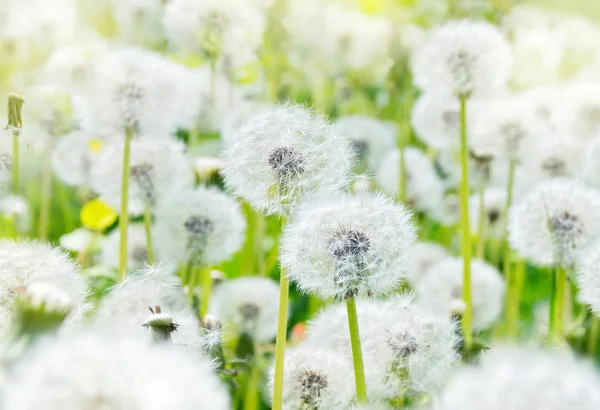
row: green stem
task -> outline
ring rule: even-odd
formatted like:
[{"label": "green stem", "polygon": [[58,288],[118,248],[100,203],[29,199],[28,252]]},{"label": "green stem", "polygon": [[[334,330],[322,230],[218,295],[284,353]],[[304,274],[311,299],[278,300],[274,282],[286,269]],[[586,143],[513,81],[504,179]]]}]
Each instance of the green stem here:
[{"label": "green stem", "polygon": [[599,342],[600,330],[600,322],[599,318],[592,313],[590,321],[590,325],[588,337],[587,342],[587,350],[588,354],[592,357],[596,357]]},{"label": "green stem", "polygon": [[244,401],[244,410],[259,410],[259,399],[258,395],[260,379],[260,370],[255,360],[255,362],[251,369],[248,382],[247,382]]},{"label": "green stem", "polygon": [[125,135],[123,157],[122,177],[121,196],[121,205],[119,221],[120,239],[119,262],[119,280],[122,281],[125,277],[127,273],[128,256],[127,251],[128,245],[127,240],[129,216],[128,211],[129,178],[130,174],[130,151],[132,135],[132,131],[127,128]]},{"label": "green stem", "polygon": [[364,369],[362,350],[359,331],[358,317],[354,298],[347,298],[346,303],[351,343],[356,387],[358,401],[363,404],[367,404],[368,402]]},{"label": "green stem", "polygon": [[212,285],[211,270],[209,267],[204,267],[201,271],[202,290],[200,312],[200,317],[202,318],[208,313],[212,289]]},{"label": "green stem", "polygon": [[486,215],[485,212],[485,202],[484,193],[485,191],[483,182],[481,183],[478,190],[479,202],[478,227],[478,239],[476,253],[476,257],[479,259],[484,259],[485,239],[485,219]]},{"label": "green stem", "polygon": [[152,237],[151,231],[152,219],[150,207],[146,206],[144,210],[144,224],[146,240],[147,254],[147,262],[150,266],[154,264],[154,257]]},{"label": "green stem", "polygon": [[19,166],[20,168],[19,161],[19,130],[13,130],[12,135],[12,190],[15,195],[18,195],[19,191]]},{"label": "green stem", "polygon": [[460,97],[460,135],[461,147],[460,151],[462,176],[460,190],[460,204],[462,239],[463,273],[463,300],[466,307],[462,319],[462,323],[465,345],[465,349],[468,353],[472,345],[472,306],[471,283],[471,253],[472,249],[469,222],[469,206],[468,202],[469,196],[469,185],[468,162],[469,157],[467,140],[466,119],[466,97]]},{"label": "green stem", "polygon": [[68,188],[64,184],[58,183],[56,186],[59,198],[61,212],[64,223],[64,228],[65,232],[71,232],[73,229],[73,220],[71,212],[71,207]]},{"label": "green stem", "polygon": [[41,183],[40,206],[39,210],[38,233],[38,237],[45,240],[48,236],[50,216],[50,212],[52,191],[52,171],[51,156],[46,154],[46,159],[42,168]]},{"label": "green stem", "polygon": [[[516,337],[518,329],[518,320],[520,308],[520,302],[525,276],[525,260],[519,259],[514,266],[514,270],[510,270],[511,274],[510,283],[507,282],[508,289],[506,303],[506,334],[507,338],[512,339]],[[510,248],[507,252],[511,253]]]},{"label": "green stem", "polygon": [[274,381],[272,410],[282,410],[283,384],[284,364],[284,360],[287,332],[288,307],[289,293],[289,281],[286,269],[282,267],[280,277],[280,292],[278,314],[278,323],[276,343]]},{"label": "green stem", "polygon": [[247,222],[246,241],[243,250],[243,257],[241,275],[244,276],[252,275],[256,274],[256,268],[255,264],[256,260],[256,253],[257,253],[255,241],[255,235],[257,232],[257,219],[259,215],[248,203],[244,202],[243,205],[244,212],[246,216]]},{"label": "green stem", "polygon": [[513,315],[514,309],[512,305],[514,301],[516,289],[511,266],[511,249],[508,241],[507,220],[508,212],[512,204],[515,165],[516,167],[516,161],[510,160],[509,167],[506,202],[504,208],[504,212],[503,247],[503,270],[505,281],[507,288],[505,297],[506,328],[506,334],[510,339],[515,333],[515,326],[517,318]]},{"label": "green stem", "polygon": [[566,272],[564,268],[560,266],[557,266],[554,274],[553,287],[550,316],[550,321],[548,338],[551,343],[561,340],[563,335],[564,327],[563,321],[564,315],[565,294],[566,288]]}]

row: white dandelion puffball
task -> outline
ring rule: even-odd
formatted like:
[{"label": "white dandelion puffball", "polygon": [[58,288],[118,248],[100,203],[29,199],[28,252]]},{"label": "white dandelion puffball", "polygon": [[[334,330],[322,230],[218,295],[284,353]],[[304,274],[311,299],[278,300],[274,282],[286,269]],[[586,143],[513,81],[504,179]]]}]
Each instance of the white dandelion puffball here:
[{"label": "white dandelion puffball", "polygon": [[592,82],[588,81],[580,81],[565,87],[565,91],[560,100],[562,103],[560,104],[561,114],[557,126],[560,132],[569,135],[579,136],[578,138],[588,141],[597,137],[600,130],[600,98],[597,93],[600,92],[600,82],[596,80]]},{"label": "white dandelion puffball", "polygon": [[536,115],[535,108],[527,99],[516,97],[500,99],[487,105],[477,113],[469,138],[469,145],[472,151],[478,156],[487,156],[514,161],[519,161],[523,156],[523,146],[527,140],[541,135],[545,138],[549,131],[543,121]]},{"label": "white dandelion puffball", "polygon": [[561,410],[567,409],[588,410],[597,409],[600,402],[600,379],[597,372],[590,363],[580,361],[568,352],[536,350],[532,348],[500,348],[485,354],[480,366],[466,366],[459,372],[441,397],[440,410],[486,409],[491,410],[523,410],[538,409]]},{"label": "white dandelion puffball", "polygon": [[486,22],[465,19],[452,21],[446,23],[433,29],[424,45],[420,49],[416,50],[412,60],[412,70],[415,84],[422,90],[448,96],[453,94],[460,97],[487,97],[500,94],[505,90],[512,63],[511,49],[503,35],[497,28]]},{"label": "white dandelion puffball", "polygon": [[[194,172],[184,152],[185,147],[183,143],[169,138],[149,138],[132,140],[129,167],[129,194],[128,211],[133,215],[143,214],[146,208],[153,209],[157,201],[168,195],[170,191],[192,189],[194,182]],[[91,169],[92,187],[95,192],[99,193],[102,200],[116,211],[120,211],[123,162],[123,142],[116,141],[104,147]]]},{"label": "white dandelion puffball", "polygon": [[600,241],[596,241],[583,251],[578,261],[576,270],[577,274],[577,281],[579,289],[579,301],[589,305],[596,316],[600,316]]},{"label": "white dandelion puffball", "polygon": [[89,134],[79,131],[73,131],[58,140],[52,151],[52,167],[55,174],[64,184],[75,186],[89,186],[92,182],[91,171],[94,164],[100,156],[100,152],[104,143],[98,140],[91,138]]},{"label": "white dandelion puffball", "polygon": [[240,249],[245,239],[246,223],[239,204],[232,198],[216,188],[199,187],[192,191],[174,192],[157,206],[156,213],[156,220],[153,230],[154,247],[158,257],[166,261],[188,261],[200,265],[215,265],[228,259]]},{"label": "white dandelion puffball", "polygon": [[[128,257],[128,268],[131,269],[143,268],[147,263],[147,240],[144,225],[140,223],[128,225],[127,247]],[[99,262],[104,266],[112,267],[117,269],[119,265],[120,239],[120,229],[115,229],[106,236],[102,240],[99,258]]]},{"label": "white dandelion puffball", "polygon": [[[419,211],[429,211],[438,206],[442,201],[445,188],[441,179],[438,175],[433,164],[430,160],[423,152],[416,148],[412,147],[406,147],[404,151],[405,159],[406,185],[406,197],[405,202],[410,206]],[[379,167],[376,176],[376,181],[383,191],[391,195],[398,196],[400,189],[400,151],[396,149],[392,151],[384,158]]]},{"label": "white dandelion puffball", "polygon": [[554,179],[540,183],[509,210],[509,220],[508,224],[510,245],[524,258],[536,264],[546,266],[558,264],[567,267],[576,261],[579,252],[596,238],[600,230],[600,194],[596,190],[585,187],[582,183],[573,180],[563,179]]},{"label": "white dandelion puffball", "polygon": [[[463,262],[461,258],[450,257],[431,266],[425,276],[416,286],[416,291],[420,302],[429,307],[437,314],[454,314],[459,315],[463,313],[461,306],[463,299]],[[485,330],[492,326],[499,317],[503,308],[505,285],[498,269],[482,260],[474,259],[471,263],[473,329],[478,330]]]},{"label": "white dandelion puffball", "polygon": [[[286,349],[285,357],[282,410],[295,410],[303,408],[326,409],[344,409],[352,403],[356,394],[352,363],[351,358],[333,350],[325,349],[303,344]],[[273,369],[270,375],[271,389],[273,385]]]},{"label": "white dandelion puffball", "polygon": [[412,286],[415,286],[423,277],[427,273],[429,268],[436,263],[450,256],[450,254],[444,246],[433,242],[417,242],[412,247],[410,251],[411,259],[409,267],[407,270],[407,277]]},{"label": "white dandelion puffball", "polygon": [[158,266],[129,274],[126,278],[112,289],[102,300],[93,319],[94,324],[108,329],[112,328],[117,329],[122,334],[140,337],[146,336],[150,340],[150,331],[142,326],[151,314],[150,310],[158,306],[163,313],[169,315],[177,326],[176,331],[171,334],[173,343],[189,346],[193,348],[201,345],[201,337],[199,331],[200,323],[196,316],[188,310],[187,300],[179,279],[169,266]]},{"label": "white dandelion puffball", "polygon": [[[430,146],[437,149],[446,149],[456,147],[460,144],[460,109],[459,102],[454,99],[448,98],[441,98],[433,93],[424,93],[417,99],[412,108],[411,123],[418,138]],[[466,119],[470,119],[469,114]]]},{"label": "white dandelion puffball", "polygon": [[18,232],[25,233],[31,228],[31,212],[29,204],[25,198],[21,196],[10,194],[4,195],[0,194],[0,215],[12,219]]},{"label": "white dandelion puffball", "polygon": [[43,242],[31,241],[15,241],[4,239],[0,241],[0,308],[9,310],[12,306],[18,289],[22,287],[27,288],[37,283],[43,283],[52,285],[66,293],[73,304],[73,309],[66,320],[71,323],[78,321],[88,309],[86,298],[88,292],[83,278],[80,274],[78,265],[68,257],[66,253]]},{"label": "white dandelion puffball", "polygon": [[266,343],[274,340],[277,330],[277,324],[279,289],[279,284],[271,279],[262,277],[243,277],[224,282],[216,287],[211,298],[209,311],[217,317],[225,326],[233,326],[239,333],[248,333],[256,343]]},{"label": "white dandelion puffball", "polygon": [[[457,351],[458,341],[456,323],[450,319],[448,315],[435,315],[426,307],[416,304],[412,295],[402,294],[385,301],[358,300],[357,309],[363,354],[367,376],[367,387],[371,396],[392,398],[400,394],[415,397],[423,393],[435,393],[445,382],[461,359]],[[345,353],[350,357],[351,347],[345,304],[339,303],[322,310],[316,318],[310,321],[307,329],[308,337],[305,344],[322,347]]]},{"label": "white dandelion puffball", "polygon": [[249,119],[245,126],[241,128],[236,136],[226,141],[223,156],[223,175],[227,186],[237,195],[244,198],[255,208],[269,214],[288,214],[292,208],[306,197],[319,191],[328,192],[335,192],[345,188],[349,183],[349,172],[352,156],[346,139],[336,133],[323,118],[300,106],[286,105],[262,113]]},{"label": "white dandelion puffball", "polygon": [[233,59],[240,58],[240,53],[246,61],[252,57],[251,53],[257,50],[261,46],[265,22],[263,12],[249,2],[241,2],[233,0],[207,0],[200,2],[192,0],[174,0],[167,3],[164,14],[163,21],[168,40],[175,49],[185,54],[200,54],[209,59],[216,59],[223,55]]},{"label": "white dandelion puffball", "polygon": [[499,239],[503,238],[507,219],[505,213],[507,197],[507,193],[505,188],[491,187],[484,188],[483,195],[483,205],[481,199],[478,193],[472,195],[469,199],[469,215],[471,232],[479,234],[479,223],[480,213],[483,206],[484,224],[483,228],[485,236]]},{"label": "white dandelion puffball", "polygon": [[416,229],[412,221],[412,215],[405,207],[380,194],[368,194],[346,195],[320,199],[301,205],[292,221],[284,230],[281,242],[280,262],[287,269],[289,277],[304,292],[317,295],[324,299],[333,298],[343,299],[360,295],[383,295],[397,289],[406,276],[410,255],[410,248],[416,238]]},{"label": "white dandelion puffball", "polygon": [[16,368],[12,379],[3,392],[3,407],[9,410],[24,410],[44,408],[50,410],[75,410],[97,408],[148,410],[168,409],[181,410],[207,408],[218,410],[230,409],[230,399],[226,389],[212,369],[210,362],[193,357],[183,351],[168,345],[154,345],[137,338],[126,339],[89,331],[81,334],[73,334],[43,343],[29,354]]},{"label": "white dandelion puffball", "polygon": [[374,167],[379,165],[381,161],[388,153],[396,147],[396,137],[399,131],[397,125],[389,121],[383,121],[369,117],[357,115],[352,115],[339,117],[335,124],[338,134],[348,139],[358,157],[369,165]]}]

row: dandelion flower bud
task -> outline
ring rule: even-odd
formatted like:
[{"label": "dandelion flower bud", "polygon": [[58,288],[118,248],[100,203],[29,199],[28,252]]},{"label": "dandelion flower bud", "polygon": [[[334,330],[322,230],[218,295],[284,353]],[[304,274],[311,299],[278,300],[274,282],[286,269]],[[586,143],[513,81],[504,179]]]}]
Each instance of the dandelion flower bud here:
[{"label": "dandelion flower bud", "polygon": [[342,195],[332,198],[323,198],[301,205],[292,221],[284,231],[281,244],[281,264],[287,268],[290,279],[296,283],[302,291],[319,296],[324,299],[332,298],[344,299],[361,295],[384,295],[398,288],[408,267],[410,248],[416,237],[416,229],[411,220],[411,214],[401,204],[395,204],[388,198],[379,194],[364,194],[354,196]]},{"label": "dandelion flower bud", "polygon": [[[344,409],[353,402],[355,395],[355,386],[352,379],[353,371],[350,358],[333,350],[324,349],[310,345],[300,345],[286,350],[284,372],[283,399],[282,410],[294,410],[303,408],[326,409]],[[273,370],[271,375],[271,387],[273,382]]]},{"label": "dandelion flower bud", "polygon": [[249,119],[245,126],[240,129],[237,136],[227,141],[223,155],[223,174],[226,183],[236,195],[242,197],[254,207],[268,214],[287,214],[292,208],[306,197],[320,191],[335,192],[346,187],[349,182],[348,173],[351,160],[351,152],[345,139],[335,133],[323,118],[300,106],[286,105],[264,112]]},{"label": "dandelion flower bud", "polygon": [[[128,225],[127,245],[128,259],[128,269],[137,269],[144,268],[147,263],[147,240],[143,224],[138,223]],[[119,263],[120,239],[120,233],[118,229],[114,229],[107,236],[103,238],[99,257],[99,261],[102,265],[118,269]]]},{"label": "dandelion flower bud", "polygon": [[439,244],[431,242],[417,242],[412,247],[410,251],[411,259],[410,266],[407,270],[407,276],[409,281],[413,287],[422,279],[432,265],[450,256],[448,250]]},{"label": "dandelion flower bud", "polygon": [[256,343],[264,343],[272,341],[276,337],[278,307],[279,287],[278,283],[270,279],[261,277],[245,277],[226,281],[217,287],[211,298],[210,311],[217,315],[227,326],[231,326],[239,332],[248,334]]},{"label": "dandelion flower bud", "polygon": [[234,253],[240,249],[245,237],[246,223],[238,203],[232,198],[215,188],[198,187],[194,191],[184,192],[175,192],[168,198],[158,204],[156,211],[156,221],[153,233],[155,240],[156,251],[159,257],[165,260],[188,261],[198,265],[214,265],[229,259]]},{"label": "dandelion flower bud", "polygon": [[556,179],[545,181],[540,183],[516,204],[512,206],[509,212],[509,240],[512,248],[518,251],[520,255],[536,264],[545,266],[557,264],[567,267],[576,261],[577,253],[594,240],[600,231],[600,195],[597,191],[586,187],[577,181],[565,179]]},{"label": "dandelion flower bud", "polygon": [[[131,148],[128,209],[132,215],[139,215],[143,213],[145,208],[153,208],[159,198],[167,195],[169,191],[192,189],[195,177],[184,153],[184,145],[177,141],[169,139],[151,139],[137,139],[132,141]],[[101,197],[103,201],[116,210],[120,209],[122,176],[122,161],[123,143],[113,143],[103,148],[97,160],[91,170],[92,187]]]},{"label": "dandelion flower bud", "polygon": [[216,176],[222,167],[222,163],[218,158],[212,157],[201,156],[196,158],[194,162],[194,168],[198,176],[201,181],[207,181]]},{"label": "dandelion flower bud", "polygon": [[512,409],[517,410],[540,409],[566,409],[589,410],[596,409],[600,400],[600,378],[591,364],[581,362],[569,353],[556,351],[545,351],[528,348],[514,349],[501,348],[487,353],[479,366],[465,366],[448,386],[440,401],[440,410],[476,409],[497,410]]},{"label": "dandelion flower bud", "polygon": [[506,201],[506,189],[495,187],[489,187],[484,189],[483,196],[483,205],[478,194],[473,194],[469,199],[469,213],[471,232],[481,234],[478,232],[479,226],[479,219],[482,205],[484,216],[484,234],[488,237],[499,239],[503,238],[506,224],[506,217],[505,213]]},{"label": "dandelion flower bud", "polygon": [[338,133],[348,139],[358,158],[369,166],[378,166],[387,153],[395,149],[396,145],[396,137],[398,133],[398,127],[392,122],[386,122],[365,116],[354,115],[339,117],[335,124]]},{"label": "dandelion flower bud", "polygon": [[420,49],[415,51],[412,62],[412,68],[415,84],[424,91],[433,92],[442,95],[455,95],[461,97],[493,96],[505,90],[512,63],[511,49],[505,38],[497,28],[486,22],[465,19],[448,22],[433,29],[424,45]]},{"label": "dandelion flower bud", "polygon": [[[406,203],[411,206],[420,211],[425,211],[430,210],[439,205],[442,199],[444,192],[444,187],[440,178],[439,178],[433,165],[427,156],[417,148],[407,147],[404,152],[405,156],[406,186],[407,185]],[[397,150],[393,150],[385,157],[378,170],[376,178],[377,182],[382,189],[389,194],[398,196],[400,187],[400,152]]]},{"label": "dandelion flower bud", "polygon": [[194,408],[208,408],[216,410],[226,410],[230,408],[230,399],[225,387],[213,372],[210,362],[192,357],[179,349],[174,349],[168,345],[153,345],[139,339],[126,339],[89,331],[85,333],[67,335],[41,344],[22,360],[14,370],[13,378],[3,391],[3,406],[8,410],[30,410],[42,408],[50,410],[69,410],[98,408],[159,410],[164,409],[182,410]]},{"label": "dandelion flower bud", "polygon": [[[425,276],[416,286],[416,291],[420,302],[429,307],[437,314],[449,314],[461,309],[460,304],[463,299],[463,259],[451,257],[431,266]],[[498,269],[482,260],[476,259],[471,262],[473,321],[473,329],[478,330],[485,330],[494,324],[501,314],[503,306],[505,285]]]},{"label": "dandelion flower bud", "polygon": [[60,289],[68,298],[73,306],[66,320],[71,323],[80,319],[88,307],[86,302],[87,292],[85,284],[76,264],[68,256],[59,249],[42,242],[25,241],[0,240],[0,308],[10,309],[19,288],[28,289],[35,284],[40,283]]},{"label": "dandelion flower bud", "polygon": [[162,310],[158,304],[154,310],[149,308],[152,314],[144,321],[143,326],[151,329],[153,338],[153,340],[158,342],[167,341],[171,341],[171,335],[179,326],[173,319],[171,315],[162,312]]}]

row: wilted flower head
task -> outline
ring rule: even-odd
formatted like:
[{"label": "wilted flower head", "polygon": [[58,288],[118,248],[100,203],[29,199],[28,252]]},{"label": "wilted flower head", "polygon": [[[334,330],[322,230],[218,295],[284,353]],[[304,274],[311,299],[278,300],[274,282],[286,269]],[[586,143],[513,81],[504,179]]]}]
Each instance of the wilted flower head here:
[{"label": "wilted flower head", "polygon": [[[147,263],[147,240],[144,225],[139,223],[133,223],[128,225],[127,245],[128,259],[128,269],[143,268]],[[119,265],[120,237],[120,233],[119,229],[115,229],[102,239],[101,250],[99,257],[99,262],[103,265],[117,269]]]},{"label": "wilted flower head", "polygon": [[505,188],[491,187],[486,187],[483,193],[483,205],[481,202],[479,194],[473,194],[469,199],[469,214],[471,231],[479,234],[479,218],[482,206],[484,214],[484,236],[501,239],[504,234],[506,223],[506,217],[505,212],[507,195]]},{"label": "wilted flower head", "polygon": [[92,181],[91,171],[94,164],[98,159],[103,145],[102,141],[92,139],[89,134],[79,131],[73,131],[58,140],[52,151],[52,165],[55,175],[64,183],[68,185],[81,186],[89,186]]},{"label": "wilted flower head", "polygon": [[[353,378],[352,362],[349,357],[334,350],[325,349],[310,345],[300,345],[286,350],[284,372],[283,399],[282,410],[295,410],[303,408],[324,409],[343,409],[351,404],[355,396],[355,386]],[[272,387],[273,379],[273,370],[270,379]]]},{"label": "wilted flower head", "polygon": [[452,94],[461,97],[491,96],[500,93],[505,89],[512,62],[511,50],[509,45],[500,31],[489,23],[465,19],[448,22],[433,29],[429,35],[428,39],[421,49],[415,51],[412,63],[412,68],[415,84],[420,88],[425,91],[447,96]]},{"label": "wilted flower head", "polygon": [[277,322],[279,287],[277,283],[270,279],[262,277],[245,277],[226,281],[216,288],[211,298],[211,305],[209,310],[214,314],[226,325],[232,325],[239,333],[247,333],[256,343],[265,343],[271,341],[275,338],[277,330]]},{"label": "wilted flower head", "polygon": [[398,127],[392,122],[385,122],[374,118],[357,115],[339,117],[335,124],[338,134],[348,139],[360,159],[370,166],[378,166],[385,155],[390,151],[394,149],[396,145],[395,141],[398,133]]},{"label": "wilted flower head", "polygon": [[[433,393],[444,384],[452,369],[458,365],[456,325],[448,316],[436,316],[427,308],[416,304],[411,295],[403,294],[386,301],[374,301],[358,300],[357,307],[367,382],[367,386],[371,397],[380,397],[393,398],[400,394],[412,397],[425,393]],[[306,344],[310,346],[317,346],[347,353],[350,358],[351,347],[345,305],[335,304],[321,311],[317,317],[309,322]]]},{"label": "wilted flower head", "polygon": [[[131,143],[128,210],[132,215],[139,215],[143,213],[145,208],[153,209],[157,202],[161,200],[168,200],[169,191],[180,191],[192,189],[194,182],[194,173],[188,162],[184,152],[184,145],[178,141],[168,138],[148,138],[135,140]],[[101,199],[115,210],[120,210],[123,161],[123,144],[115,141],[102,149],[91,169],[90,175],[93,189],[100,194]]]},{"label": "wilted flower head", "polygon": [[[416,285],[416,291],[420,302],[429,307],[437,314],[452,314],[460,316],[464,312],[463,295],[463,262],[461,258],[450,257],[431,266],[421,281]],[[477,330],[484,330],[490,327],[498,318],[502,310],[505,285],[498,269],[482,260],[474,259],[471,264],[473,323],[473,328]]]},{"label": "wilted flower head", "polygon": [[475,118],[469,138],[469,146],[474,153],[479,156],[487,156],[515,161],[519,161],[523,155],[522,147],[527,140],[540,135],[546,136],[549,131],[534,111],[535,107],[528,100],[517,97],[512,97],[499,100],[486,106],[479,111]]},{"label": "wilted flower head", "polygon": [[552,265],[557,264],[568,266],[576,261],[577,253],[597,237],[600,230],[600,195],[596,190],[588,188],[576,181],[565,179],[556,179],[545,181],[540,183],[516,204],[512,206],[509,212],[509,240],[512,248],[518,251],[520,256],[540,265]]},{"label": "wilted flower head", "polygon": [[255,7],[249,2],[241,2],[233,0],[209,0],[201,2],[190,0],[174,0],[169,2],[165,8],[164,25],[169,42],[177,49],[186,54],[200,54],[208,59],[215,60],[224,55],[228,58],[239,58],[240,53],[245,56],[246,62],[251,55],[245,53],[257,51],[261,44],[264,27],[264,16],[259,8]]},{"label": "wilted flower head", "polygon": [[508,409],[523,410],[542,408],[555,410],[566,409],[591,410],[596,409],[600,400],[600,378],[591,364],[581,362],[569,353],[557,351],[545,351],[528,348],[517,349],[499,348],[484,355],[482,362],[479,366],[468,366],[461,370],[447,388],[441,398],[440,409],[445,410],[483,409],[494,410]]},{"label": "wilted flower head", "polygon": [[[405,158],[406,184],[406,197],[405,202],[410,206],[420,211],[428,211],[438,206],[442,200],[445,188],[432,163],[426,155],[418,149],[413,147],[406,147],[404,152]],[[392,150],[384,159],[381,163],[376,176],[377,182],[382,189],[389,194],[398,195],[400,190],[400,154],[399,150]]]},{"label": "wilted flower head", "polygon": [[5,239],[0,241],[0,308],[10,309],[18,292],[19,288],[28,288],[37,283],[43,283],[54,286],[64,291],[71,301],[73,308],[68,318],[71,322],[79,319],[87,309],[86,297],[87,293],[84,281],[75,262],[69,259],[68,255],[60,250],[42,242],[30,241],[14,241]]},{"label": "wilted flower head", "polygon": [[238,135],[226,142],[223,158],[223,174],[226,184],[238,195],[242,197],[254,207],[269,214],[286,214],[298,203],[306,197],[318,191],[338,191],[348,184],[348,173],[351,160],[351,153],[345,139],[334,131],[323,118],[300,106],[286,105],[265,112],[249,119],[246,125],[239,130]]},{"label": "wilted flower head", "polygon": [[407,270],[407,278],[414,287],[424,276],[432,265],[450,256],[450,255],[447,249],[441,245],[433,242],[417,242],[412,247],[410,251],[411,259],[409,268]]},{"label": "wilted flower head", "polygon": [[319,199],[302,205],[291,222],[284,231],[281,244],[281,265],[287,268],[290,279],[296,283],[302,291],[319,295],[322,299],[333,298],[343,299],[360,295],[381,295],[396,290],[405,276],[410,254],[410,247],[416,238],[416,230],[411,220],[411,215],[401,204],[395,204],[387,197],[377,194],[361,194],[356,196],[342,195],[328,199]]},{"label": "wilted flower head", "polygon": [[88,331],[80,334],[71,334],[43,343],[28,355],[16,368],[11,382],[3,392],[3,405],[7,409],[31,410],[41,408],[52,410],[69,410],[99,408],[124,409],[166,409],[183,410],[193,408],[208,408],[218,410],[230,409],[229,395],[219,379],[213,372],[209,362],[192,357],[181,350],[168,345],[153,345],[138,338],[120,338],[100,332]]},{"label": "wilted flower head", "polygon": [[245,237],[246,222],[241,212],[239,204],[232,198],[215,188],[198,187],[193,191],[174,192],[158,204],[156,211],[156,222],[152,232],[158,257],[164,260],[177,261],[188,261],[200,265],[213,265],[229,259],[234,253],[240,249]]}]

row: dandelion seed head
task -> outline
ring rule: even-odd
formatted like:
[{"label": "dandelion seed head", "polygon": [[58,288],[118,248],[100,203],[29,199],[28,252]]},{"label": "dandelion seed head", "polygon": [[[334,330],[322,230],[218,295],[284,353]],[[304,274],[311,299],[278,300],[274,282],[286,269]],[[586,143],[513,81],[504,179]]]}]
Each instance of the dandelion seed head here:
[{"label": "dandelion seed head", "polygon": [[0,308],[10,310],[19,288],[27,289],[37,283],[43,283],[57,288],[64,292],[72,302],[73,308],[67,319],[67,323],[74,323],[80,320],[89,307],[86,301],[87,290],[76,263],[70,259],[66,253],[45,243],[36,241],[14,241],[5,239],[0,241]]},{"label": "dandelion seed head", "polygon": [[304,198],[321,191],[336,192],[346,187],[349,183],[349,169],[352,158],[347,142],[340,136],[322,118],[299,106],[285,105],[264,112],[249,119],[245,126],[239,129],[236,136],[226,140],[223,156],[223,176],[228,187],[237,195],[242,197],[257,209],[269,214],[286,214]]},{"label": "dandelion seed head", "polygon": [[[143,224],[133,223],[128,226],[127,246],[128,258],[128,269],[134,269],[144,268],[147,263],[147,241]],[[119,265],[120,235],[119,229],[114,229],[102,241],[99,257],[99,261],[102,265],[117,269]]]},{"label": "dandelion seed head", "polygon": [[407,271],[408,281],[414,286],[418,283],[427,272],[429,268],[434,264],[449,256],[448,250],[441,245],[433,242],[417,242],[412,247],[410,251],[411,257],[411,261],[410,266]]},{"label": "dandelion seed head", "polygon": [[230,407],[229,395],[219,379],[213,372],[210,362],[192,357],[184,351],[165,344],[155,345],[138,338],[120,338],[109,332],[89,331],[48,340],[38,346],[23,359],[16,368],[11,382],[4,391],[3,402],[7,409],[34,409],[39,408],[68,410],[95,408],[134,409],[182,409],[209,407],[216,410],[224,410]]},{"label": "dandelion seed head", "polygon": [[436,27],[430,32],[427,40],[421,49],[415,51],[412,62],[412,68],[415,84],[424,91],[435,92],[443,96],[457,95],[465,97],[490,96],[502,93],[505,88],[512,63],[511,49],[501,32],[495,27],[482,21],[464,19],[452,21]]},{"label": "dandelion seed head", "polygon": [[551,137],[541,137],[535,138],[527,142],[523,148],[528,154],[523,156],[522,163],[524,178],[521,179],[521,183],[528,184],[532,184],[546,179],[559,178],[578,178],[582,175],[585,145],[581,142],[567,136],[555,136]]},{"label": "dandelion seed head", "polygon": [[[456,301],[462,301],[463,295],[463,261],[459,258],[449,257],[431,266],[425,276],[416,286],[416,291],[420,302],[431,309],[434,313],[449,315],[456,306]],[[495,323],[502,311],[505,285],[498,269],[482,260],[474,259],[471,264],[473,323],[473,328],[477,330],[485,330]]]},{"label": "dandelion seed head", "polygon": [[232,198],[215,188],[199,187],[192,191],[175,192],[157,205],[155,226],[153,232],[157,256],[165,260],[186,261],[201,265],[213,265],[229,259],[235,252],[239,250],[245,238],[246,222],[241,212],[239,204]]},{"label": "dandelion seed head", "polygon": [[68,185],[77,186],[90,186],[92,182],[91,177],[91,172],[94,162],[98,160],[99,154],[96,149],[98,141],[92,139],[87,133],[79,131],[74,131],[58,139],[52,150],[52,168],[56,176],[63,182]]},{"label": "dandelion seed head", "polygon": [[395,139],[398,132],[398,128],[393,122],[385,122],[371,117],[356,115],[339,117],[335,124],[338,133],[349,140],[357,156],[369,166],[373,167],[379,165],[387,153],[396,147]]},{"label": "dandelion seed head", "polygon": [[257,343],[266,343],[274,340],[277,330],[277,323],[279,288],[278,284],[271,279],[259,277],[244,277],[226,281],[216,287],[211,299],[210,311],[214,314],[227,326],[231,326],[239,332],[248,334]]},{"label": "dandelion seed head", "polygon": [[598,210],[600,205],[600,195],[595,191],[574,180],[562,179],[555,179],[541,182],[509,210],[509,240],[512,248],[518,251],[521,256],[536,264],[545,266],[557,264],[569,266],[576,261],[578,253],[586,246],[594,240],[600,227],[600,215]]},{"label": "dandelion seed head", "polygon": [[483,206],[484,220],[484,236],[500,239],[504,236],[506,221],[505,209],[506,207],[506,189],[491,186],[484,189],[483,196],[483,205],[478,194],[473,194],[469,199],[469,214],[471,230],[474,233],[479,233],[479,217],[481,210]]},{"label": "dandelion seed head", "polygon": [[[405,203],[410,206],[419,211],[428,211],[438,206],[442,200],[445,188],[432,163],[426,155],[418,149],[413,147],[406,147],[404,152],[405,158],[406,182],[407,190]],[[400,170],[398,165],[400,162],[400,153],[397,149],[390,152],[382,161],[377,171],[376,180],[378,184],[386,193],[396,196],[399,194],[400,178]]]},{"label": "dandelion seed head", "polygon": [[596,372],[589,363],[580,361],[568,352],[538,350],[531,348],[498,348],[486,353],[478,366],[466,366],[458,372],[441,397],[440,409],[445,410],[472,408],[483,408],[493,410],[508,409],[522,410],[536,408],[556,409],[573,408],[584,410],[594,410],[600,401],[600,380]]}]

